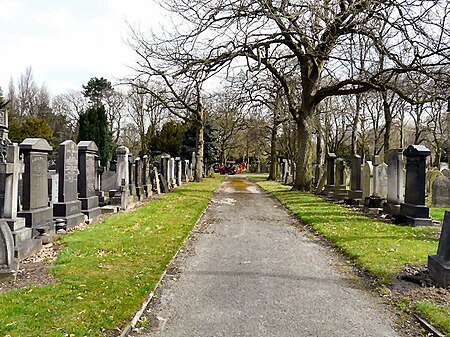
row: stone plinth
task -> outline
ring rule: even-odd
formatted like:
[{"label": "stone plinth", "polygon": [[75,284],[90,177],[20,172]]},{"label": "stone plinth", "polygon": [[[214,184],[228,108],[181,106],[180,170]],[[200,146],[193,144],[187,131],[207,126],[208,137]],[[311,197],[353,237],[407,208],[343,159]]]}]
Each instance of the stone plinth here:
[{"label": "stone plinth", "polygon": [[405,223],[415,226],[431,225],[432,221],[429,215],[429,208],[425,206],[425,194],[426,172],[426,158],[432,153],[425,146],[419,145],[410,145],[403,153],[407,159],[406,170],[406,179],[405,202],[401,204],[400,210],[400,214]]}]

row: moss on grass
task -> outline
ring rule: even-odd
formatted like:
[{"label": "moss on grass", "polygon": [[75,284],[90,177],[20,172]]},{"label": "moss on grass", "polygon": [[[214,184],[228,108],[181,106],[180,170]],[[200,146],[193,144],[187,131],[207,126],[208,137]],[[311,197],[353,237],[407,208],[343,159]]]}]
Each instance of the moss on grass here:
[{"label": "moss on grass", "polygon": [[57,284],[18,291],[11,291],[0,295],[0,335],[14,337],[37,336],[103,336],[112,331],[119,331],[127,324],[152,290],[174,255],[190,232],[223,179],[207,179],[202,183],[191,183],[159,198],[134,211],[111,216],[104,221],[85,230],[65,236],[60,240],[65,247],[51,272],[60,280]]}]

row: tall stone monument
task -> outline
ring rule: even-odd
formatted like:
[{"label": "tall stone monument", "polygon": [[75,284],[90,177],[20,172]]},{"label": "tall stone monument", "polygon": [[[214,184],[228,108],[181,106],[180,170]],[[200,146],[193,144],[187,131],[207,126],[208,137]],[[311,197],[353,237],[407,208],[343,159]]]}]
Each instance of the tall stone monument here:
[{"label": "tall stone monument", "polygon": [[403,158],[403,149],[390,149],[388,153],[387,164],[388,164],[387,171],[387,202],[384,206],[384,211],[385,211],[393,215],[398,215],[400,212],[400,205],[404,200],[404,178],[403,165],[404,167]]},{"label": "tall stone monument", "polygon": [[352,159],[351,166],[351,188],[349,192],[349,198],[350,204],[355,205],[360,205],[362,202],[362,197],[361,172],[362,160],[360,155],[354,155]]},{"label": "tall stone monument", "polygon": [[94,141],[82,141],[78,143],[78,160],[79,174],[78,183],[79,199],[81,202],[82,213],[86,215],[90,221],[96,218],[101,212],[99,205],[99,201],[95,189],[96,173],[95,158],[98,154],[98,148]]},{"label": "tall stone monument", "polygon": [[142,178],[142,174],[141,161],[140,157],[135,158],[134,169],[134,181],[136,194],[136,198],[139,202],[142,198],[143,193]]},{"label": "tall stone monument", "polygon": [[119,146],[116,151],[117,162],[116,163],[116,180],[115,184],[114,189],[109,191],[111,202],[112,205],[119,206],[124,210],[127,209],[129,196],[129,180],[129,165],[128,161],[129,149],[124,146]]},{"label": "tall stone monument", "polygon": [[335,161],[337,157],[336,154],[332,153],[328,153],[326,158],[327,162],[327,172],[326,170],[327,176],[327,182],[325,186],[325,191],[324,189],[325,194],[332,194],[334,193],[335,185]]},{"label": "tall stone monument", "polygon": [[400,213],[406,223],[415,226],[431,225],[432,221],[429,215],[429,208],[425,206],[425,199],[426,163],[426,159],[431,153],[429,149],[421,145],[410,145],[403,153],[407,159],[406,168],[406,179],[405,202],[401,204]]},{"label": "tall stone monument", "polygon": [[47,163],[48,154],[53,150],[45,139],[37,138],[26,138],[20,145],[20,150],[24,157],[25,171],[22,176],[23,184],[23,193],[22,210],[17,216],[25,218],[26,226],[33,229],[33,237],[42,237],[54,234],[53,213],[52,208],[48,206],[48,186]]},{"label": "tall stone monument", "polygon": [[53,217],[63,219],[65,223],[65,229],[70,229],[84,222],[84,215],[81,211],[81,201],[78,200],[78,190],[77,192],[79,170],[78,169],[78,147],[73,141],[68,140],[60,144],[59,149],[58,172],[59,181],[58,185],[59,189],[58,194],[58,202],[53,204]]},{"label": "tall stone monument", "polygon": [[347,198],[348,197],[348,193],[345,182],[344,173],[345,167],[345,163],[343,159],[342,158],[338,158],[335,162],[335,186],[334,195],[337,200],[343,200]]},{"label": "tall stone monument", "polygon": [[149,164],[149,160],[147,155],[142,156],[142,165],[141,182],[143,189],[144,198],[148,198],[152,193],[151,186],[150,177]]}]

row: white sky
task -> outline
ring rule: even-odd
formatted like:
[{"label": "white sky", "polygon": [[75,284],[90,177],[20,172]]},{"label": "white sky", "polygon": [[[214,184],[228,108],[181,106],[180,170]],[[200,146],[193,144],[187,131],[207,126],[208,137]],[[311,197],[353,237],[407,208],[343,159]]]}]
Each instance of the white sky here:
[{"label": "white sky", "polygon": [[0,0],[0,41],[1,45],[0,58],[0,86],[6,94],[11,76],[15,82],[25,71],[28,66],[32,67],[34,78],[38,85],[45,84],[52,95],[62,93],[72,89],[79,90],[93,77],[104,77],[112,82],[132,72],[127,66],[132,65],[135,59],[134,52],[125,42],[128,36],[127,22],[144,30],[159,27],[162,16],[161,11],[155,0]]}]

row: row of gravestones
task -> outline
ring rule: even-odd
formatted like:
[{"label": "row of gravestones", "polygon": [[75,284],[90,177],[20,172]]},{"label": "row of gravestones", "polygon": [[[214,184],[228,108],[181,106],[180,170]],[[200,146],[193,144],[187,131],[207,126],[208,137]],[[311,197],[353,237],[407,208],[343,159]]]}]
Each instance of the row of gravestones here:
[{"label": "row of gravestones", "polygon": [[[412,145],[405,149],[390,149],[386,164],[380,161],[378,156],[362,165],[361,157],[356,155],[352,158],[350,171],[346,169],[345,162],[332,153],[328,153],[326,171],[318,182],[317,191],[331,196],[338,200],[343,200],[349,204],[358,205],[363,204],[369,208],[378,209],[383,206],[384,211],[391,214],[397,221],[415,226],[424,225],[430,225],[432,221],[429,215],[429,208],[425,206],[426,188],[426,159],[431,153],[427,148],[421,145]],[[404,157],[406,157],[406,170],[404,163]],[[350,185],[350,189],[346,188]]]},{"label": "row of gravestones", "polygon": [[78,145],[69,140],[60,144],[57,166],[57,172],[48,173],[48,154],[53,150],[46,140],[37,138],[26,139],[19,145],[11,143],[7,138],[7,133],[0,132],[0,273],[9,273],[17,269],[19,261],[39,251],[46,240],[58,230],[64,231],[86,221],[90,221],[100,215],[99,199],[104,200],[105,193],[109,194],[110,205],[104,207],[105,211],[121,208],[125,210],[133,200],[140,200],[154,193],[163,193],[192,179],[193,167],[188,160],[162,155],[159,161],[151,165],[147,157],[133,159],[127,148],[122,146],[117,149],[117,160],[113,171],[104,172],[100,168],[97,145],[91,141],[82,141]]}]

